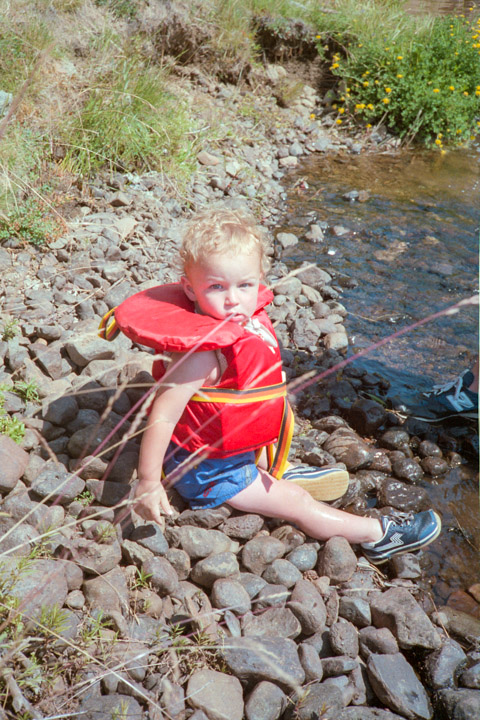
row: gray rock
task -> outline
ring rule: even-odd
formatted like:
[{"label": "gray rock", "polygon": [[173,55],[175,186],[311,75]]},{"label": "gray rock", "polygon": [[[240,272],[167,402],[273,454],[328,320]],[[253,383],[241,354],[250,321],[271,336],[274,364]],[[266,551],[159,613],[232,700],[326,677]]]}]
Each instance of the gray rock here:
[{"label": "gray rock", "polygon": [[357,564],[357,560],[356,556],[347,540],[339,536],[328,539],[318,556],[317,571],[320,576],[326,576],[330,578],[333,583],[345,582],[351,579],[355,571]]},{"label": "gray rock", "polygon": [[298,317],[294,322],[292,337],[293,341],[298,348],[303,349],[308,349],[316,346],[321,333],[320,334],[320,329],[315,321],[307,318]]},{"label": "gray rock", "polygon": [[395,456],[392,462],[392,469],[393,475],[401,480],[406,480],[410,482],[415,482],[421,479],[423,475],[422,467],[414,460],[410,458]]},{"label": "gray rock", "polygon": [[325,678],[341,676],[347,674],[357,668],[358,664],[357,660],[348,656],[337,655],[339,656],[322,658],[321,663],[322,661],[323,674]]},{"label": "gray rock", "polygon": [[273,561],[273,563],[267,567],[262,576],[268,583],[285,585],[288,589],[296,584],[302,577],[300,572],[292,563],[285,559],[280,558]]},{"label": "gray rock", "polygon": [[135,565],[140,567],[148,560],[154,557],[153,553],[146,548],[141,546],[137,543],[127,539],[122,540],[122,556],[125,562],[129,565]]},{"label": "gray rock", "polygon": [[237,678],[214,670],[204,669],[196,672],[190,677],[187,687],[187,702],[192,707],[203,711],[210,720],[242,720],[244,708],[242,686]]},{"label": "gray rock", "polygon": [[[344,707],[343,693],[339,688],[334,686],[316,682],[311,684],[308,689],[308,693],[296,699],[296,720],[312,720],[316,716],[326,720],[336,720],[340,712]],[[317,713],[321,707],[321,716]]]},{"label": "gray rock", "polygon": [[371,654],[367,661],[367,671],[370,682],[379,700],[392,710],[411,720],[430,720],[434,714],[427,694],[411,666],[401,653],[392,655],[381,655]]},{"label": "gray rock", "polygon": [[371,625],[371,614],[369,602],[361,598],[344,596],[339,598],[339,615],[352,623],[359,628],[363,628]]},{"label": "gray rock", "polygon": [[445,605],[432,615],[432,620],[447,632],[456,637],[459,641],[463,641],[469,644],[475,645],[480,637],[480,620],[468,614]]},{"label": "gray rock", "polygon": [[6,435],[0,435],[0,466],[1,470],[0,477],[0,492],[7,493],[12,490],[23,475],[27,467],[29,460],[29,455],[19,445]]},{"label": "gray rock", "polygon": [[432,477],[437,477],[447,472],[449,468],[448,463],[442,458],[428,456],[430,457],[423,458],[420,462],[421,467],[424,472]]},{"label": "gray rock", "polygon": [[299,241],[296,235],[291,233],[287,233],[281,232],[276,235],[276,240],[283,249],[297,245]]},{"label": "gray rock", "polygon": [[431,621],[410,593],[405,588],[393,588],[373,598],[371,602],[371,607],[373,623],[377,628],[386,627],[392,631],[402,649],[412,649],[418,647],[430,650],[438,649],[441,644],[440,638]]},{"label": "gray rock", "polygon": [[155,522],[135,527],[131,534],[130,539],[145,548],[146,548],[156,555],[163,556],[168,552],[168,544],[159,526]]},{"label": "gray rock", "polygon": [[59,426],[64,427],[75,419],[79,411],[78,404],[75,398],[71,396],[64,396],[50,401],[47,395],[42,406],[42,417],[49,422]]},{"label": "gray rock", "polygon": [[129,607],[129,592],[127,582],[124,573],[118,566],[101,576],[91,578],[84,581],[82,589],[87,603],[92,610],[102,610],[106,616],[112,613],[128,613]]},{"label": "gray rock", "polygon": [[311,635],[320,631],[325,628],[327,613],[324,601],[317,589],[313,584],[306,580],[301,579],[296,585],[292,593],[288,606],[293,612],[301,623],[303,635]]},{"label": "gray rock", "polygon": [[112,359],[115,353],[112,345],[99,338],[95,329],[90,329],[75,335],[65,344],[65,348],[69,356],[74,363],[80,367],[84,367],[94,360],[105,359]]},{"label": "gray rock", "polygon": [[302,270],[296,274],[296,278],[300,278],[301,282],[314,288],[321,291],[321,289],[327,285],[329,285],[332,279],[331,275],[327,272],[318,267],[309,267],[306,269]]},{"label": "gray rock", "polygon": [[180,581],[187,579],[190,573],[191,567],[190,558],[184,550],[176,548],[169,548],[166,553],[165,556],[177,573],[178,577]]},{"label": "gray rock", "polygon": [[177,520],[177,525],[193,525],[199,527],[203,527],[208,529],[215,528],[228,519],[232,511],[230,507],[226,505],[219,506],[221,507],[195,510],[187,509],[181,513]]},{"label": "gray rock", "polygon": [[264,520],[260,515],[252,514],[246,514],[238,516],[227,518],[220,529],[228,536],[242,540],[249,540],[255,536],[260,531],[264,524]]},{"label": "gray rock", "polygon": [[348,338],[346,331],[344,329],[333,332],[327,333],[323,339],[324,344],[327,350],[343,350],[347,348],[349,343]]},{"label": "gray rock", "polygon": [[277,683],[280,687],[289,689],[303,683],[305,674],[298,658],[296,644],[291,639],[275,638],[232,638],[225,640],[224,646],[221,652],[231,672],[238,678],[247,682],[263,680]]},{"label": "gray rock", "polygon": [[323,667],[317,651],[312,645],[305,643],[301,643],[298,648],[299,659],[305,672],[305,682],[308,683],[322,680],[323,676]]},{"label": "gray rock", "polygon": [[238,580],[246,590],[252,600],[267,584],[265,580],[257,575],[253,573],[245,572],[240,572]]},{"label": "gray rock", "polygon": [[281,637],[293,639],[299,636],[302,630],[300,623],[292,612],[287,608],[273,607],[265,610],[257,615],[249,614],[244,617],[242,624],[242,632],[244,637]]},{"label": "gray rock", "polygon": [[153,557],[146,561],[142,566],[142,570],[150,576],[149,580],[151,584],[161,597],[175,593],[178,587],[179,580],[176,572],[169,562],[163,557]]},{"label": "gray rock", "polygon": [[269,564],[278,558],[282,557],[285,552],[285,546],[281,541],[275,538],[267,536],[260,536],[252,539],[245,544],[242,553],[242,562],[245,568],[253,573],[261,575]]},{"label": "gray rock", "polygon": [[403,512],[407,512],[411,511],[416,512],[429,506],[428,492],[423,488],[416,486],[410,485],[399,480],[393,480],[387,479],[382,485],[378,493],[379,501],[382,506],[391,506]]},{"label": "gray rock", "polygon": [[405,553],[405,554],[394,556],[392,559],[392,563],[396,578],[411,579],[416,579],[420,578],[422,573],[418,557],[412,553]]},{"label": "gray rock", "polygon": [[409,434],[406,431],[399,428],[391,428],[383,433],[380,439],[380,444],[384,447],[391,450],[397,450],[401,449],[409,444],[410,440]]},{"label": "gray rock", "polygon": [[451,638],[447,638],[439,649],[427,656],[425,663],[425,667],[429,684],[433,688],[437,690],[441,688],[454,687],[459,667],[467,662],[467,657],[460,644]]},{"label": "gray rock", "polygon": [[204,558],[213,553],[234,552],[238,551],[238,543],[232,540],[221,531],[210,529],[206,529],[189,525],[185,525],[178,528],[169,528],[166,532],[166,536],[169,542],[181,547],[188,554],[192,560]]},{"label": "gray rock", "polygon": [[290,594],[289,590],[284,585],[272,584],[266,583],[258,593],[255,599],[255,605],[257,610],[259,609],[271,607],[283,607],[285,604]]},{"label": "gray rock", "polygon": [[169,719],[174,720],[184,720],[186,707],[185,706],[185,692],[181,685],[170,681],[168,678],[164,677],[161,684],[162,690],[161,701],[161,705]]},{"label": "gray rock", "polygon": [[59,554],[65,552],[71,555],[74,560],[85,572],[95,575],[102,575],[106,573],[119,565],[122,556],[121,549],[119,542],[115,539],[112,543],[106,544],[97,543],[82,537],[76,537],[71,541],[66,540],[56,549]]},{"label": "gray rock", "polygon": [[128,497],[131,491],[131,487],[128,485],[124,485],[119,483],[94,479],[93,478],[86,481],[86,487],[94,496],[97,502],[106,507],[113,507],[120,503]]},{"label": "gray rock", "polygon": [[256,685],[247,700],[245,706],[245,716],[247,720],[278,720],[284,711],[287,703],[287,698],[284,692],[276,685],[267,681],[262,681]]},{"label": "gray rock", "polygon": [[28,565],[22,569],[17,558],[2,557],[0,565],[0,575],[4,581],[12,580],[9,584],[9,595],[19,600],[18,611],[30,617],[38,615],[44,607],[50,609],[54,607],[62,608],[68,594],[68,588],[63,564],[54,560],[46,559],[32,560]]},{"label": "gray rock", "polygon": [[39,497],[43,499],[47,498],[52,501],[57,501],[63,505],[67,505],[73,501],[85,488],[85,481],[74,474],[69,473],[60,465],[50,460],[41,472],[32,483],[32,491]]},{"label": "gray rock", "polygon": [[462,687],[473,689],[480,689],[480,661],[460,674],[459,682]]},{"label": "gray rock", "polygon": [[240,582],[229,578],[219,578],[213,584],[211,594],[211,600],[213,607],[220,608],[227,608],[238,614],[244,614],[251,610],[251,601],[247,592]]},{"label": "gray rock", "polygon": [[133,697],[116,693],[102,696],[100,703],[98,697],[94,696],[90,696],[81,701],[78,711],[82,720],[110,720],[113,716],[121,717],[121,714],[126,713],[126,717],[136,720],[140,720],[144,717],[141,705]]},{"label": "gray rock", "polygon": [[359,635],[359,646],[362,657],[365,659],[372,653],[379,654],[396,654],[399,650],[397,641],[391,631],[387,628],[376,628],[369,626],[360,630]]},{"label": "gray rock", "polygon": [[191,572],[191,577],[192,581],[206,587],[211,587],[215,581],[220,578],[224,578],[237,575],[239,571],[239,566],[236,556],[231,552],[223,552],[210,555],[197,563],[193,568]]},{"label": "gray rock", "polygon": [[318,552],[317,551],[317,546],[312,543],[306,543],[292,550],[285,558],[291,563],[301,572],[313,569],[316,565]]},{"label": "gray rock", "polygon": [[444,711],[444,716],[452,720],[471,720],[480,717],[480,694],[477,690],[467,689],[454,690],[450,689],[444,689],[439,692],[438,697],[439,703]]},{"label": "gray rock", "polygon": [[347,621],[340,621],[333,624],[330,629],[330,643],[333,650],[337,655],[345,655],[352,658],[357,658],[359,651],[359,643],[357,630],[353,624]]},{"label": "gray rock", "polygon": [[344,463],[349,471],[355,471],[367,466],[373,458],[373,454],[370,447],[359,438],[353,431],[340,427],[332,433],[324,444],[324,449],[334,457],[338,461]]}]

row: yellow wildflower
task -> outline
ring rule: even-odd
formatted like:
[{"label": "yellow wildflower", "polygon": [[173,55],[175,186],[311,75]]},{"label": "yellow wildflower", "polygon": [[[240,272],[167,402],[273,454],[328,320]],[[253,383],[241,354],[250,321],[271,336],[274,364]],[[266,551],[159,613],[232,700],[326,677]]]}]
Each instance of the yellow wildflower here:
[{"label": "yellow wildflower", "polygon": [[392,91],[393,90],[389,87],[385,87],[385,92],[387,93],[391,93]]},{"label": "yellow wildflower", "polygon": [[369,122],[366,126],[366,128],[370,129],[372,126]]},{"label": "yellow wildflower", "polygon": [[369,81],[365,81],[362,83],[364,87],[368,87],[369,85]]},{"label": "yellow wildflower", "polygon": [[469,95],[468,91],[464,91],[463,94],[464,96],[468,96]]},{"label": "yellow wildflower", "polygon": [[339,63],[337,62],[335,63],[333,63],[330,67],[331,70],[335,69],[339,67]]},{"label": "yellow wildflower", "polygon": [[442,142],[440,138],[438,138],[435,140],[435,144],[438,146],[442,146]]},{"label": "yellow wildflower", "polygon": [[321,35],[316,35],[316,39],[321,39]]},{"label": "yellow wildflower", "polygon": [[397,55],[397,60],[402,60],[403,58],[403,56],[399,55],[398,57]]},{"label": "yellow wildflower", "polygon": [[336,119],[336,124],[340,125],[341,123],[342,125],[342,120],[339,118]]},{"label": "yellow wildflower", "polygon": [[401,79],[402,78],[405,76],[402,74],[397,74],[397,78]]},{"label": "yellow wildflower", "polygon": [[388,97],[384,97],[386,98],[383,98],[382,102],[385,104],[389,104],[390,103],[390,99]]},{"label": "yellow wildflower", "polygon": [[455,87],[452,85],[450,85],[449,88],[451,91],[455,90]]},{"label": "yellow wildflower", "polygon": [[367,109],[372,110],[374,110],[374,105],[371,103],[370,102],[367,106]]},{"label": "yellow wildflower", "polygon": [[345,108],[344,107],[340,107],[338,110],[339,115],[340,114],[344,114],[345,110]]},{"label": "yellow wildflower", "polygon": [[435,93],[439,93],[440,91],[440,89],[438,88],[434,88],[433,91]]},{"label": "yellow wildflower", "polygon": [[316,114],[312,113],[310,115],[310,119],[314,120],[316,116],[314,115]]},{"label": "yellow wildflower", "polygon": [[444,155],[446,154],[446,150],[442,148],[440,152],[442,154],[440,155]]}]

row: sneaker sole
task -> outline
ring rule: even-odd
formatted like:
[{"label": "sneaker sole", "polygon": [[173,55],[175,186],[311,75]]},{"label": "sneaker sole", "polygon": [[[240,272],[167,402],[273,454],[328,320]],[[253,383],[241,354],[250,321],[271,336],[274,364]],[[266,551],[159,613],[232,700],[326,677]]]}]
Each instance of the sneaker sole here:
[{"label": "sneaker sole", "polygon": [[303,478],[299,477],[293,479],[287,478],[287,482],[293,482],[307,491],[316,501],[333,501],[343,496],[347,490],[349,485],[349,473],[342,469],[326,471],[324,476],[314,479]]},{"label": "sneaker sole", "polygon": [[384,557],[381,555],[375,556],[368,555],[368,551],[363,550],[363,553],[367,560],[373,564],[378,565],[384,564],[397,555],[405,554],[425,548],[435,540],[439,536],[442,527],[441,520],[438,514],[434,513],[435,516],[438,522],[437,526],[429,537],[420,541],[415,545],[410,545],[409,547],[394,549],[386,552]]},{"label": "sneaker sole", "polygon": [[418,415],[413,415],[407,416],[424,422],[433,424],[442,422],[449,419],[457,419],[474,420],[478,420],[478,412],[453,413],[436,418],[430,418],[422,417]]}]

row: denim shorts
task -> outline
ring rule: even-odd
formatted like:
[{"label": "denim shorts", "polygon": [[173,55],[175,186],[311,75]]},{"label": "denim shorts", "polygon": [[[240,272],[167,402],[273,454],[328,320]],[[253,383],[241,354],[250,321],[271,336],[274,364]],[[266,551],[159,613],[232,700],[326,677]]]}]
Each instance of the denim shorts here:
[{"label": "denim shorts", "polygon": [[[191,453],[170,442],[164,463],[164,470],[167,476],[167,485],[171,475],[173,481],[172,486],[183,498],[189,502],[191,509],[214,508],[226,502],[248,486],[256,479],[258,472],[255,462],[255,452],[251,451],[224,458],[209,458],[203,459],[193,466],[188,463],[186,469],[180,469],[180,465],[191,457]],[[178,473],[179,479],[174,478]]]}]

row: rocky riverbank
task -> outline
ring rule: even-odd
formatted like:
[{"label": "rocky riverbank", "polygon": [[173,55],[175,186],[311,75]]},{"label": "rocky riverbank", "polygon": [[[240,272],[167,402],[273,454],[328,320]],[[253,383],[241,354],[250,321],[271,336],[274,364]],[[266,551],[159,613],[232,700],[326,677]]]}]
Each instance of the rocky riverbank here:
[{"label": "rocky riverbank", "polygon": [[[378,144],[396,143],[380,132],[366,139],[339,137],[315,88],[303,83],[286,102],[285,81],[294,81],[280,65],[256,71],[255,89],[221,83],[195,66],[178,69],[180,85],[211,113],[231,116],[233,134],[219,145],[204,144],[192,185],[180,199],[163,174],[112,175],[70,194],[70,217],[65,234],[42,252],[8,240],[0,250],[4,338],[0,343],[0,382],[5,383],[3,416],[27,426],[21,443],[0,435],[1,549],[1,602],[5,648],[0,674],[7,699],[0,717],[83,717],[88,720],[114,718],[218,720],[334,719],[339,720],[470,718],[480,716],[479,586],[462,595],[470,615],[450,607],[435,607],[418,556],[404,555],[379,572],[342,538],[316,543],[293,527],[255,515],[240,515],[228,508],[191,512],[173,492],[177,518],[162,528],[131,518],[125,503],[135,479],[139,442],[132,411],[150,381],[151,353],[123,338],[107,344],[95,335],[100,316],[136,291],[177,278],[175,267],[181,227],[192,210],[214,202],[250,208],[273,232],[281,214],[287,173],[307,154],[337,151],[358,153]],[[379,404],[362,398],[361,390],[385,391],[382,379],[359,372],[354,365],[293,397],[298,421],[294,457],[312,464],[344,463],[352,476],[349,492],[337,505],[359,513],[428,508],[428,494],[416,484],[423,473],[440,474],[463,458],[431,441],[426,428],[406,428]],[[289,380],[333,368],[347,347],[348,313],[334,278],[318,266],[289,275],[281,253],[299,239],[287,233],[277,233],[270,279],[276,296],[270,313],[284,347],[283,358]],[[304,237],[311,242],[320,242],[324,228],[312,225]]]}]

